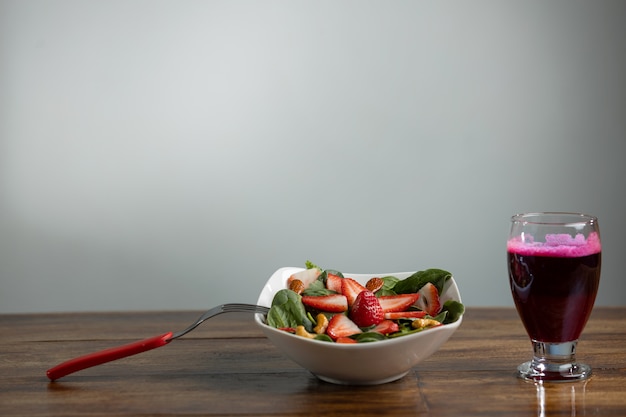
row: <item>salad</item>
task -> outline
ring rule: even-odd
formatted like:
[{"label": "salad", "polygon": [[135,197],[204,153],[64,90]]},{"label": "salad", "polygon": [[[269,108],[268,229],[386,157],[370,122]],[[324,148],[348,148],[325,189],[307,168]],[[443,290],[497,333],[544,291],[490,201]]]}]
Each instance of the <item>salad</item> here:
[{"label": "salad", "polygon": [[336,343],[358,343],[379,341],[411,334],[455,322],[464,312],[463,304],[452,299],[441,304],[440,296],[447,281],[453,276],[443,269],[429,269],[416,272],[404,279],[388,276],[372,278],[364,285],[336,270],[323,269],[307,260],[305,269],[295,273],[288,278],[287,287],[278,291],[274,297],[265,322],[270,326],[302,337]]}]

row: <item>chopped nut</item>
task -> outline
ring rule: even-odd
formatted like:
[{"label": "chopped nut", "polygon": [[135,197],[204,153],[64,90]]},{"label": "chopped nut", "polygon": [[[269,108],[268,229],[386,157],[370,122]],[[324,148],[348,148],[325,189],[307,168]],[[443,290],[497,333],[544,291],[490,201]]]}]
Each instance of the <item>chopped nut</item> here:
[{"label": "chopped nut", "polygon": [[317,324],[313,330],[314,330],[316,334],[323,334],[325,333],[329,323],[328,319],[324,314],[320,313],[316,316]]},{"label": "chopped nut", "polygon": [[289,289],[299,294],[300,294],[304,291],[305,287],[304,283],[300,280],[299,279],[295,279],[289,282]]},{"label": "chopped nut", "polygon": [[314,338],[315,336],[315,335],[308,333],[308,331],[304,328],[305,327],[301,325],[296,327],[296,331],[295,333],[296,335],[308,338]]},{"label": "chopped nut", "polygon": [[423,328],[429,328],[439,326],[441,325],[441,323],[433,319],[429,318],[418,318],[413,321],[412,326],[412,327],[416,329]]},{"label": "chopped nut", "polygon": [[374,293],[382,288],[384,284],[384,282],[381,278],[377,277],[374,277],[369,280],[366,284],[366,288],[372,292],[374,292]]}]

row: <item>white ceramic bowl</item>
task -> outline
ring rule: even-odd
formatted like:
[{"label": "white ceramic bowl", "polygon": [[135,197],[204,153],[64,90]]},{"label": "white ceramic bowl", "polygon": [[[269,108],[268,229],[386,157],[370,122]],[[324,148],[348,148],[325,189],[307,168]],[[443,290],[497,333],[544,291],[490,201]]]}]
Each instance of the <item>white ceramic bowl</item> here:
[{"label": "white ceramic bowl", "polygon": [[[309,339],[291,334],[266,325],[261,314],[256,314],[255,321],[267,337],[292,360],[322,380],[337,384],[360,385],[372,385],[386,383],[402,378],[416,365],[437,351],[461,325],[462,317],[453,323],[397,338],[374,342],[357,344],[338,344]],[[304,268],[285,267],[277,270],[266,283],[258,299],[257,304],[270,307],[275,293],[280,290],[286,288],[287,279],[294,273]],[[462,301],[457,286],[452,277],[447,283],[440,297],[442,302],[449,300]],[[365,284],[371,277],[392,275],[402,279],[410,276],[412,272],[398,273],[370,274],[343,274]]]}]

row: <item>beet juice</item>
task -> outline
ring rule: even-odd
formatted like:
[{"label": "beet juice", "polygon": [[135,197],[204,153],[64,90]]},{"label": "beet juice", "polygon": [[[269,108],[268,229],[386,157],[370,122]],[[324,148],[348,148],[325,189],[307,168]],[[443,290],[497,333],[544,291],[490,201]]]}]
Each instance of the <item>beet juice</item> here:
[{"label": "beet juice", "polygon": [[542,342],[559,343],[574,341],[578,339],[591,313],[599,286],[601,257],[600,238],[596,233],[592,233],[585,239],[582,235],[572,236],[568,234],[546,235],[546,242],[539,243],[523,241],[519,238],[511,238],[507,244],[508,271],[513,298],[520,317],[531,339]]}]

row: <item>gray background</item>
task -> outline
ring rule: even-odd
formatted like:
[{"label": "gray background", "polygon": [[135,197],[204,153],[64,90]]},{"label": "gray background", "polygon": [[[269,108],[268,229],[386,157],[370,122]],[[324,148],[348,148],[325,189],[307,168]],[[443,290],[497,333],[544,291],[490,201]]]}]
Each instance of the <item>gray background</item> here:
[{"label": "gray background", "polygon": [[626,205],[624,182],[626,171],[626,2],[622,1],[207,1],[70,1],[0,0],[0,312],[112,310],[201,309],[226,301],[254,302],[265,280],[280,266],[302,266],[307,258],[324,267],[350,272],[392,272],[438,267],[452,271],[457,279],[466,305],[511,306],[504,250],[510,215],[521,211],[562,210],[597,214],[602,229],[604,265],[597,305],[624,305],[623,267]]}]

